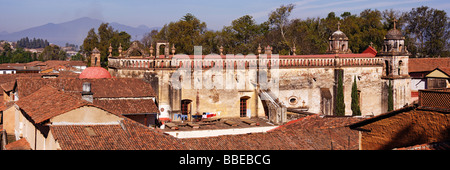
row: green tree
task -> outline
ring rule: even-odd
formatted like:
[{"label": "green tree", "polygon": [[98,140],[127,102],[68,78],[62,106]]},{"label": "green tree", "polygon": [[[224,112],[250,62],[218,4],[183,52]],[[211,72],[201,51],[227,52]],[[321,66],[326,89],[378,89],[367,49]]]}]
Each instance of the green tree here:
[{"label": "green tree", "polygon": [[292,37],[294,43],[296,48],[296,54],[312,54],[325,53],[326,49],[328,45],[328,41],[327,40],[329,35],[326,33],[325,28],[321,23],[319,18],[309,18],[305,20],[297,19],[291,20],[291,24],[287,27],[286,34]]},{"label": "green tree", "polygon": [[194,46],[202,44],[202,36],[206,31],[206,23],[201,21],[190,13],[189,13],[184,16],[177,22],[172,22],[162,28],[152,39],[155,40],[166,40],[175,45],[177,53],[181,53],[191,55],[194,51]]},{"label": "green tree", "polygon": [[338,78],[336,102],[335,111],[335,115],[340,116],[345,116],[345,108],[344,97],[343,80],[343,70],[337,70],[338,72]]},{"label": "green tree", "polygon": [[60,47],[55,45],[51,45],[44,48],[43,52],[39,55],[39,59],[40,61],[55,60],[66,60],[66,52],[63,51]]},{"label": "green tree", "polygon": [[92,51],[94,48],[99,46],[99,41],[98,36],[95,32],[95,30],[96,29],[92,28],[88,31],[87,37],[84,40],[82,46],[81,52],[87,55],[88,56],[90,56]]},{"label": "green tree", "polygon": [[355,75],[354,80],[352,86],[352,90],[351,95],[352,99],[351,106],[352,112],[352,116],[360,116],[361,114],[359,102],[359,97],[360,97],[358,93],[358,90],[356,81],[356,77]]},{"label": "green tree", "polygon": [[233,30],[234,30],[236,34],[235,35],[237,39],[241,41],[241,42],[238,43],[244,44],[248,44],[251,39],[252,38],[258,33],[258,29],[256,23],[253,18],[253,17],[249,15],[246,15],[232,21],[232,25],[231,26]]},{"label": "green tree", "polygon": [[80,51],[88,56],[88,65],[90,65],[90,57],[92,50],[96,47],[98,48],[101,54],[101,66],[104,67],[108,66],[107,59],[109,52],[109,46],[113,47],[112,55],[117,56],[118,54],[118,49],[121,44],[123,50],[127,50],[130,45],[131,36],[127,33],[123,31],[119,32],[120,31],[115,30],[107,23],[102,23],[97,30],[98,30],[98,34],[96,33],[94,28],[90,29],[87,36],[84,40]]},{"label": "green tree", "polygon": [[219,37],[221,34],[222,38],[218,38],[221,44],[224,44],[224,48],[230,50],[227,52],[238,54],[236,53],[240,53],[245,55],[251,53],[256,53],[256,50],[261,39],[265,32],[267,32],[268,26],[266,26],[267,23],[260,24],[256,24],[256,23],[252,16],[246,15],[232,21],[232,26],[227,26],[222,29],[221,33],[218,33]]},{"label": "green tree", "polygon": [[81,53],[76,53],[78,54],[71,56],[71,59],[69,60],[74,61],[84,61],[83,55],[79,54]]},{"label": "green tree", "polygon": [[434,9],[426,6],[422,6],[418,8],[414,8],[404,16],[407,24],[406,29],[407,34],[415,43],[409,45],[415,45],[418,51],[413,51],[413,55],[417,57],[438,57],[443,55],[448,54],[449,49],[450,27],[449,19],[447,16],[445,11]]},{"label": "green tree", "polygon": [[285,30],[286,28],[289,24],[289,20],[288,18],[290,15],[295,6],[294,4],[289,4],[287,5],[282,5],[274,11],[272,11],[269,15],[269,20],[268,18],[269,23],[273,26],[275,26],[276,29],[279,30],[282,39],[281,43],[282,43],[289,47],[290,51],[292,49],[293,43],[292,45],[292,40],[288,40],[290,39],[286,38],[286,34]]},{"label": "green tree", "polygon": [[391,84],[391,80],[389,80],[388,89],[388,112],[393,110],[394,109],[393,105],[394,107],[393,94],[393,88]]},{"label": "green tree", "polygon": [[[373,43],[376,48],[377,49],[381,49],[381,46],[384,42],[384,37],[387,32],[388,31],[383,28],[382,20],[382,16],[380,11],[376,10],[366,9],[360,13],[360,20],[361,24],[360,29],[360,33],[359,37],[360,41],[357,45],[359,49],[352,52],[358,52],[358,53],[362,52],[368,47],[368,43],[373,42]],[[353,43],[355,42],[350,42]]]}]

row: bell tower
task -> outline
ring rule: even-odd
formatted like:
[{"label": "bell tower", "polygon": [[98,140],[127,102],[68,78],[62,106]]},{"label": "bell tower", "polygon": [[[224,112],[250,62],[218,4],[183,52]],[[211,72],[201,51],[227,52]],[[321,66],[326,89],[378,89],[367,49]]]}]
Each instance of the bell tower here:
[{"label": "bell tower", "polygon": [[352,53],[348,45],[348,37],[340,30],[340,26],[341,24],[339,21],[337,24],[337,31],[333,32],[331,36],[329,38],[329,44],[327,48],[327,53],[338,53],[343,54]]},{"label": "bell tower", "polygon": [[100,51],[95,47],[93,51],[92,50],[91,59],[91,67],[99,67],[101,66],[100,61]]},{"label": "bell tower", "polygon": [[[396,28],[396,24],[397,20],[394,18],[394,28],[388,31],[384,38],[384,42],[382,48],[382,50],[377,53],[377,57],[383,58],[383,69],[381,78],[384,83],[383,90],[382,101],[388,101],[387,99],[389,90],[388,86],[390,81],[392,87],[393,97],[393,102],[394,110],[402,107],[407,104],[411,103],[410,81],[410,77],[408,73],[408,61],[410,54],[407,49],[404,42],[405,38],[401,32],[401,31]],[[383,108],[383,110],[387,111],[387,102],[386,104],[386,108]]]}]

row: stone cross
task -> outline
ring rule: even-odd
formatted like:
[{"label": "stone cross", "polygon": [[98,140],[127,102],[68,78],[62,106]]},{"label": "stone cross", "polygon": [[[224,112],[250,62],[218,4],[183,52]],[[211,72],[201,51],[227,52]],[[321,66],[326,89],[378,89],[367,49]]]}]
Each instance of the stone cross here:
[{"label": "stone cross", "polygon": [[338,30],[340,30],[340,26],[341,24],[339,20],[337,24],[338,26]]}]

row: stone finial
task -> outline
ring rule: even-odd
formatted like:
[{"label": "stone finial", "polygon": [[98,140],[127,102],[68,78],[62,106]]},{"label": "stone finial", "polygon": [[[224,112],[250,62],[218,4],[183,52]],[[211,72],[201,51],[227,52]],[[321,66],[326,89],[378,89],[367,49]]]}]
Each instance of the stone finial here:
[{"label": "stone finial", "polygon": [[257,50],[259,51],[257,51],[259,55],[260,54],[261,54],[262,49],[259,43]]},{"label": "stone finial", "polygon": [[150,49],[150,57],[153,57],[154,48],[152,44],[151,45],[149,51]]},{"label": "stone finial", "polygon": [[175,54],[175,50],[176,50],[174,46],[174,45],[173,43],[171,50],[173,56]]},{"label": "stone finial", "polygon": [[109,56],[107,57],[112,57],[112,50],[113,50],[110,42],[109,51]]},{"label": "stone finial", "polygon": [[119,54],[119,56],[122,56],[122,47],[120,42],[118,50]]},{"label": "stone finial", "polygon": [[220,55],[223,55],[223,51],[224,47],[221,45],[219,49],[220,53]]},{"label": "stone finial", "polygon": [[295,54],[296,52],[296,48],[294,43],[292,50],[293,54],[293,55],[297,55]]},{"label": "stone finial", "polygon": [[265,49],[265,54],[272,54],[272,49],[273,49],[269,44]]}]

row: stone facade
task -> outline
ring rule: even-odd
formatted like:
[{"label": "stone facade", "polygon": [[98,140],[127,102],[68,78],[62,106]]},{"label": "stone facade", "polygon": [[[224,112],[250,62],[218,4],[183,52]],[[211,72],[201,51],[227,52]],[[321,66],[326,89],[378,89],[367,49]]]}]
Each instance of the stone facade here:
[{"label": "stone facade", "polygon": [[[345,114],[351,116],[351,89],[354,78],[356,79],[360,96],[361,111],[363,115],[377,115],[387,111],[387,84],[389,80],[393,81],[395,108],[399,108],[406,104],[410,101],[408,67],[408,53],[392,53],[385,52],[379,55],[374,51],[366,53],[354,54],[348,50],[348,45],[339,47],[335,54],[311,55],[296,55],[282,56],[271,54],[270,46],[265,48],[265,54],[251,55],[240,57],[232,55],[180,55],[171,55],[164,57],[145,57],[127,56],[125,52],[118,56],[109,57],[109,71],[113,77],[128,77],[141,78],[152,84],[153,89],[158,93],[157,102],[161,113],[160,118],[175,119],[175,114],[184,114],[193,115],[208,112],[224,118],[229,117],[266,117],[274,123],[279,124],[286,122],[286,109],[290,109],[328,115],[333,115],[337,83],[336,70],[343,70]],[[263,88],[267,82],[271,83],[277,87]],[[336,43],[332,40],[342,41],[335,37],[330,39],[330,43]],[[233,88],[227,88],[231,84]]]}]

